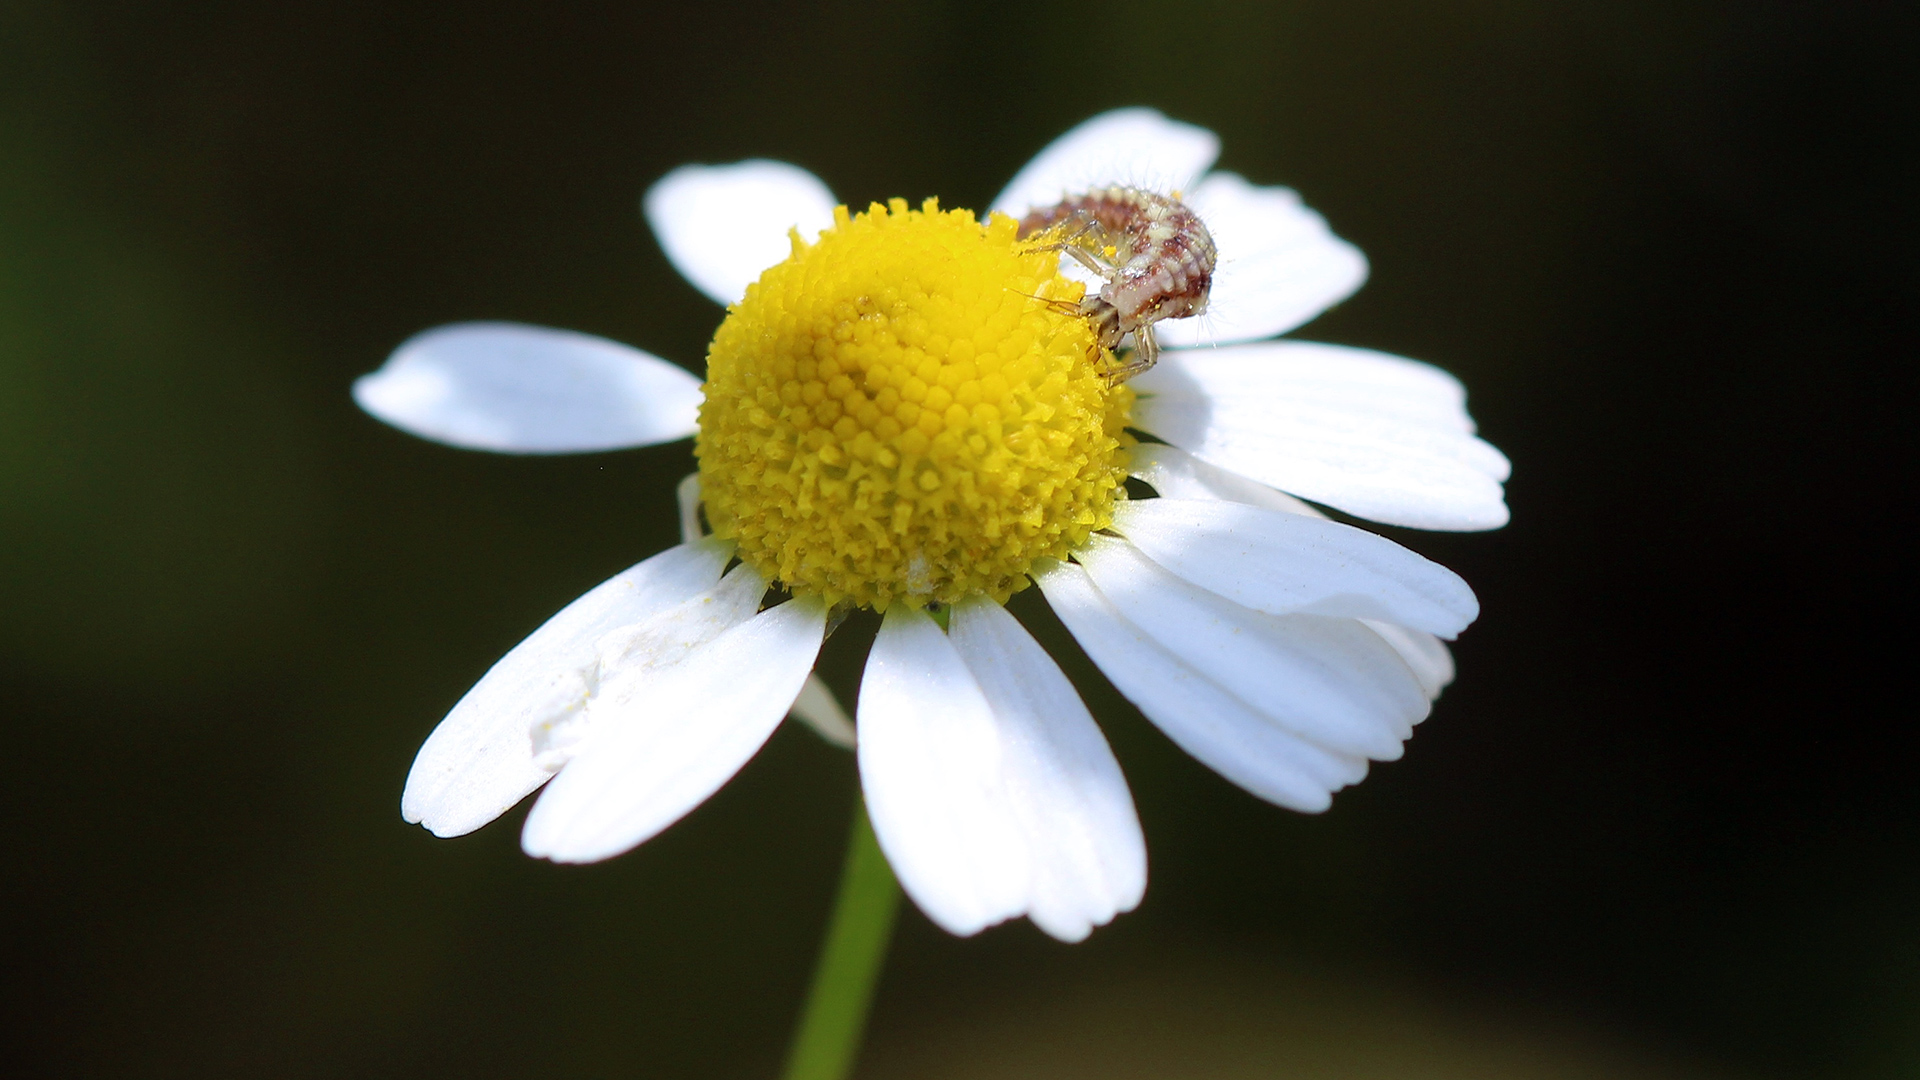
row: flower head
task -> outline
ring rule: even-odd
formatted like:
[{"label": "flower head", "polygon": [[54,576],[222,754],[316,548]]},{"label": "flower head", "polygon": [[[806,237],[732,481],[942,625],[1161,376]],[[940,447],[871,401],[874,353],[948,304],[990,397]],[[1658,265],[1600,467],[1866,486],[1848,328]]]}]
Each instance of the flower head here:
[{"label": "flower head", "polygon": [[[1060,669],[1001,604],[1033,582],[1112,683],[1175,742],[1236,784],[1278,805],[1315,812],[1375,761],[1393,759],[1454,672],[1444,643],[1477,616],[1477,601],[1458,576],[1379,536],[1329,520],[1302,498],[1385,523],[1455,531],[1503,525],[1506,459],[1474,435],[1459,382],[1427,365],[1362,349],[1272,340],[1358,288],[1366,262],[1290,192],[1210,171],[1218,140],[1147,110],[1120,110],[1076,127],[1022,170],[986,217],[898,200],[852,215],[810,174],[771,161],[676,169],[647,195],[646,211],[669,256],[694,284],[730,308],[710,348],[705,386],[660,359],[598,338],[511,324],[464,324],[416,336],[354,390],[366,410],[408,431],[455,445],[529,453],[600,450],[695,437],[700,473],[682,488],[685,541],[590,590],[507,654],[452,710],[420,750],[403,797],[404,816],[445,837],[476,829],[546,783],[522,833],[527,852],[561,861],[600,860],[642,843],[706,798],[746,763],[790,710],[846,743],[854,731],[810,670],[837,606],[884,611],[856,704],[859,772],[876,835],[907,892],[939,925],[962,935],[1020,914],[1069,941],[1137,904],[1145,886],[1145,848],[1126,783],[1101,733]],[[1219,247],[1207,317],[1159,322],[1160,366],[1122,384],[1076,305],[1087,283],[1057,249],[1021,240],[1014,224],[1031,209],[1118,182],[1183,195]],[[1129,474],[1158,497],[1127,499]]]},{"label": "flower head", "polygon": [[892,604],[952,604],[978,594],[1001,600],[1025,585],[1036,558],[1062,558],[1109,522],[1125,478],[1124,427],[1132,391],[1113,387],[1087,359],[1094,345],[1087,321],[1046,305],[1078,299],[1083,287],[1057,274],[1058,256],[1018,241],[1013,220],[997,215],[982,227],[969,211],[940,211],[932,199],[917,211],[897,200],[853,218],[842,208],[815,244],[796,238],[789,258],[767,271],[732,308],[713,340],[696,447],[706,511],[718,536],[735,541],[741,560],[791,589],[882,611]]}]

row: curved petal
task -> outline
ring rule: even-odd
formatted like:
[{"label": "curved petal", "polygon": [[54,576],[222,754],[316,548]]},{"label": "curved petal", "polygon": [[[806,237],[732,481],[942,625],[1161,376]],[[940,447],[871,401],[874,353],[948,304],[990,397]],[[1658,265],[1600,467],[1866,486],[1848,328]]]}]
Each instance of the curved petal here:
[{"label": "curved petal", "polygon": [[1297,495],[1376,521],[1412,527],[1459,531],[1497,528],[1509,520],[1501,486],[1511,470],[1503,454],[1474,436],[1459,382],[1437,368],[1369,350],[1308,343],[1278,342],[1164,354],[1159,364],[1132,383],[1142,395],[1134,411],[1135,425],[1218,466]]},{"label": "curved petal", "polygon": [[1140,711],[1184,750],[1238,786],[1267,801],[1302,812],[1319,812],[1330,806],[1332,792],[1362,779],[1368,766],[1364,758],[1329,751],[1279,728],[1243,701],[1179,659],[1125,617],[1104,596],[1083,567],[1060,562],[1035,575],[1052,608],[1097,666]]},{"label": "curved petal", "polygon": [[1285,187],[1256,187],[1232,172],[1210,173],[1185,200],[1208,226],[1217,246],[1218,260],[1206,313],[1199,317],[1164,321],[1155,326],[1162,345],[1174,347],[1253,341],[1286,333],[1353,294],[1366,280],[1369,265],[1358,248],[1333,234],[1322,216],[1304,206],[1298,194]]},{"label": "curved petal", "polygon": [[857,731],[836,697],[817,673],[809,675],[802,689],[789,711],[791,716],[810,727],[826,742],[844,749],[853,749],[857,744]]},{"label": "curved petal", "polygon": [[575,332],[504,322],[474,322],[448,325],[425,331],[404,342],[379,370],[355,381],[352,396],[366,412],[407,433],[457,447],[522,454],[591,452],[649,445],[692,436],[702,395],[699,380],[677,366],[624,344]]},{"label": "curved petal", "polygon": [[507,653],[462,698],[426,740],[413,763],[402,799],[403,817],[444,838],[465,834],[492,820],[551,777],[551,772],[535,763],[530,732],[541,720],[579,706],[586,691],[584,676],[595,664],[599,639],[614,629],[653,617],[715,586],[732,552],[732,544],[711,540],[671,548],[613,577],[569,604]]},{"label": "curved petal", "polygon": [[623,853],[663,830],[711,795],[756,753],[786,714],[809,673],[824,636],[826,609],[818,598],[793,600],[761,613],[698,648],[682,662],[656,672],[620,698],[619,715],[601,718],[575,757],[541,796],[527,820],[521,842],[526,853],[560,862],[593,862]]},{"label": "curved petal", "polygon": [[1127,108],[1098,115],[1063,134],[1020,170],[992,205],[992,209],[1019,218],[1035,207],[1054,204],[1067,195],[1117,183],[1164,192],[1190,189],[1219,155],[1219,137],[1204,129],[1170,120],[1151,108]]},{"label": "curved petal", "polygon": [[894,604],[887,613],[868,659],[857,705],[858,758],[864,794],[876,836],[905,891],[933,921],[951,933],[966,936],[1027,910],[1030,858],[1021,827],[1004,795],[1005,748],[984,693],[944,632],[925,613]]},{"label": "curved petal", "polygon": [[1024,833],[1032,861],[1028,914],[1044,931],[1061,940],[1076,941],[1140,902],[1146,883],[1146,848],[1131,796],[1109,746],[1076,691],[1048,654],[1001,605],[983,597],[956,604],[951,616],[951,642],[978,683],[995,717],[1004,754],[1004,795]]},{"label": "curved petal", "polygon": [[695,472],[684,477],[676,487],[676,498],[683,542],[688,543],[697,542],[706,535],[700,519],[701,491],[699,474]]},{"label": "curved petal", "polygon": [[1096,536],[1074,555],[1115,609],[1170,653],[1283,728],[1330,750],[1382,760],[1398,759],[1415,723],[1426,717],[1431,705],[1414,675],[1387,642],[1354,620],[1308,615],[1277,616],[1249,609],[1174,576],[1124,541]]},{"label": "curved petal", "polygon": [[1152,486],[1161,497],[1176,499],[1205,499],[1231,501],[1304,516],[1324,518],[1324,514],[1306,503],[1268,486],[1208,463],[1173,445],[1141,443],[1129,449],[1131,474]]},{"label": "curved petal", "polygon": [[1275,614],[1301,613],[1382,620],[1451,638],[1477,618],[1478,602],[1465,582],[1446,568],[1384,538],[1344,524],[1229,502],[1161,498],[1126,502],[1115,508],[1113,527],[1154,560],[1177,575],[1244,606]]},{"label": "curved petal", "polygon": [[1358,620],[1377,634],[1398,653],[1419,681],[1423,691],[1430,700],[1437,700],[1441,693],[1455,678],[1455,666],[1447,645],[1434,635],[1375,620]]},{"label": "curved petal", "polygon": [[653,185],[643,198],[644,213],[670,261],[690,283],[724,306],[737,302],[763,271],[787,258],[791,251],[788,230],[797,228],[808,241],[832,224],[836,201],[828,187],[810,172],[785,162],[750,160],[723,166],[686,165],[675,169]]},{"label": "curved petal", "polygon": [[[1131,468],[1133,475],[1151,485],[1163,498],[1229,501],[1317,518],[1326,516],[1308,504],[1265,485],[1207,463],[1174,446],[1163,444],[1139,444],[1132,448]],[[1448,647],[1434,635],[1375,620],[1361,619],[1361,623],[1381,636],[1401,657],[1416,676],[1428,698],[1434,700],[1455,677],[1455,668]]]}]

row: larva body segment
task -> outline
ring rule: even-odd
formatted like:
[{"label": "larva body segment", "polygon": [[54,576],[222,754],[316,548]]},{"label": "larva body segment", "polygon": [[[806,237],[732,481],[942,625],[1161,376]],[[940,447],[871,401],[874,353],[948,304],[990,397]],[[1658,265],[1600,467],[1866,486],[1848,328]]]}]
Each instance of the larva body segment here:
[{"label": "larva body segment", "polygon": [[1151,326],[1160,320],[1201,315],[1206,309],[1217,253],[1211,234],[1198,215],[1179,198],[1125,186],[1112,186],[1065,198],[1058,203],[1031,211],[1020,223],[1019,236],[1048,242],[1101,276],[1103,287],[1080,301],[1076,313],[1089,319],[1101,348],[1114,351],[1129,332],[1135,336],[1136,351],[1114,376],[1116,382],[1148,370],[1155,362],[1158,350]]}]

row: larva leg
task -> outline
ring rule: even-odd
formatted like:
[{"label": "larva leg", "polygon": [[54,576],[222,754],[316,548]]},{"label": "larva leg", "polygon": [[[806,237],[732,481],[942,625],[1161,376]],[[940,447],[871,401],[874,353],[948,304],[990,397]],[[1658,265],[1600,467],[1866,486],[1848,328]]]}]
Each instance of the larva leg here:
[{"label": "larva leg", "polygon": [[1159,350],[1156,336],[1150,324],[1134,330],[1135,348],[1125,364],[1109,376],[1113,383],[1123,382],[1152,368],[1157,362]]},{"label": "larva leg", "polygon": [[1076,245],[1063,248],[1064,252],[1091,272],[1108,281],[1113,280],[1117,273],[1117,269],[1099,260],[1093,254]]},{"label": "larva leg", "polygon": [[1112,281],[1118,272],[1118,268],[1088,250],[1078,242],[1078,238],[1090,230],[1090,228],[1080,230],[1075,236],[1035,247],[1030,250],[1041,252],[1060,252],[1074,259],[1089,271],[1103,280]]},{"label": "larva leg", "polygon": [[1085,315],[1079,304],[1075,302],[1024,293],[1019,294],[1043,305],[1054,312],[1066,316],[1080,316]]},{"label": "larva leg", "polygon": [[[1025,238],[1035,251],[1060,251],[1074,247],[1085,237],[1100,226],[1097,220],[1082,213],[1069,218]],[[1068,231],[1069,222],[1077,222],[1077,226]],[[1042,239],[1050,236],[1054,237],[1042,243]]]}]

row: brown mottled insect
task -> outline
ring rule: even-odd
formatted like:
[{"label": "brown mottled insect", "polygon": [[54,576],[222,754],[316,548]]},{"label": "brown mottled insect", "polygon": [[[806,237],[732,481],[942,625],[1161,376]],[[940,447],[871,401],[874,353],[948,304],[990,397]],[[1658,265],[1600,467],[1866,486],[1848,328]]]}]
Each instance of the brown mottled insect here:
[{"label": "brown mottled insect", "polygon": [[1073,313],[1089,318],[1099,347],[1114,351],[1128,333],[1133,333],[1136,347],[1130,359],[1111,375],[1116,383],[1148,370],[1157,361],[1158,347],[1152,325],[1161,320],[1199,315],[1205,311],[1218,252],[1206,225],[1180,198],[1124,186],[1112,186],[1066,198],[1054,205],[1033,210],[1019,224],[1019,237],[1048,240],[1046,247],[1063,251],[1103,279],[1102,288],[1071,306]]}]

